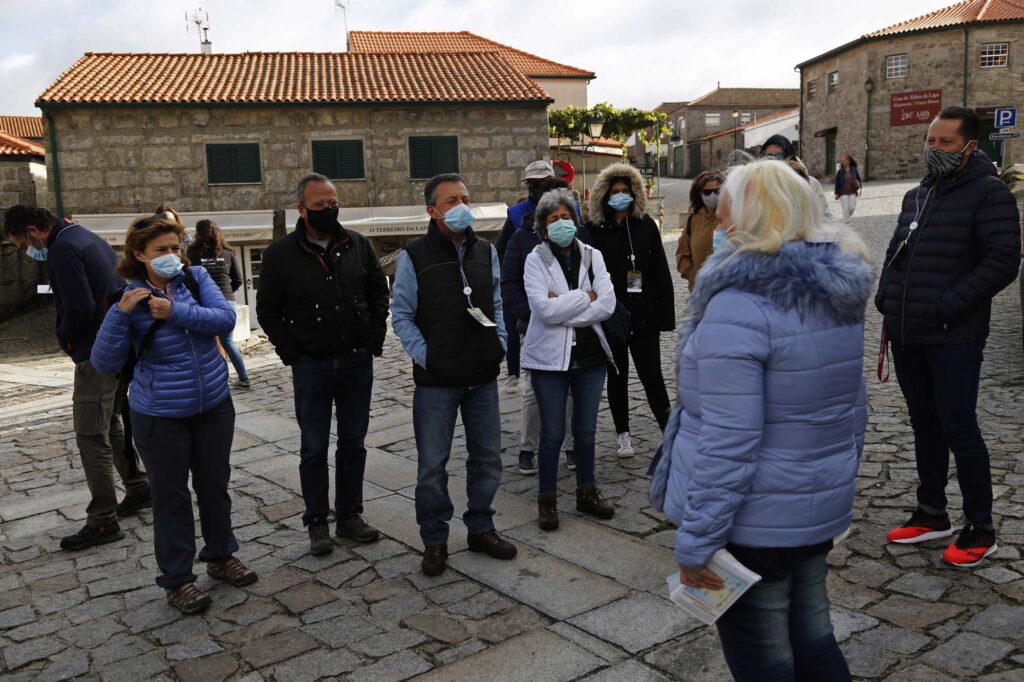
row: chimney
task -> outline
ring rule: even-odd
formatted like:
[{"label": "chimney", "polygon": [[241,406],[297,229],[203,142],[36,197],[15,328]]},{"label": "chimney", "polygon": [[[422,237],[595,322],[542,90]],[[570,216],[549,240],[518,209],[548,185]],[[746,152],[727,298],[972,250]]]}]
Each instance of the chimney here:
[{"label": "chimney", "polygon": [[201,50],[202,54],[208,55],[212,54],[212,43],[207,38],[201,42]]}]

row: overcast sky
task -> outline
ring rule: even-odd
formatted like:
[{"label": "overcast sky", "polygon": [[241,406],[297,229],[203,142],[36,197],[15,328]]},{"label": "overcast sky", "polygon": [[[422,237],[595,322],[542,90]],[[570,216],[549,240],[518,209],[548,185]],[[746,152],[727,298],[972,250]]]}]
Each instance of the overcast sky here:
[{"label": "overcast sky", "polygon": [[[859,0],[855,2],[740,0],[514,0],[348,0],[348,27],[353,30],[438,31],[467,30],[559,62],[594,71],[598,75],[589,88],[590,104],[606,101],[618,107],[635,106],[651,108],[663,101],[690,100],[714,88],[718,81],[724,87],[799,87],[795,64],[847,42],[867,32],[953,4],[954,0]],[[51,82],[85,52],[198,52],[198,37],[185,32],[185,12],[198,6],[187,0],[0,0],[0,114],[38,114],[33,101]],[[214,52],[275,51],[344,51],[345,45],[344,21],[333,0],[206,0],[202,5],[209,15]]]}]

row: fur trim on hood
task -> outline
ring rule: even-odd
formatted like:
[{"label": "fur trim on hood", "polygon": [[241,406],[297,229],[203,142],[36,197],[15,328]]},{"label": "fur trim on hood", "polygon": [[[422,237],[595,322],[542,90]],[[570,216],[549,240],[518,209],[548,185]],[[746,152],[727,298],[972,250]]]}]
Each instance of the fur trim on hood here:
[{"label": "fur trim on hood", "polygon": [[600,224],[605,220],[603,205],[613,178],[622,177],[629,178],[635,202],[631,206],[631,215],[638,218],[646,212],[647,204],[646,188],[641,173],[631,165],[623,163],[617,163],[607,167],[601,172],[592,188],[588,204],[589,219],[595,223]]}]

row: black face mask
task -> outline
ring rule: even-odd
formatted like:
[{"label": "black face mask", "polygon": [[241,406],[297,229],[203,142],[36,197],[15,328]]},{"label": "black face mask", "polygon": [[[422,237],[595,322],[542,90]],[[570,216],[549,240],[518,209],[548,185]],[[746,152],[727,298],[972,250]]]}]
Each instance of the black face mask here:
[{"label": "black face mask", "polygon": [[335,229],[339,212],[339,208],[326,208],[319,210],[313,210],[306,207],[306,223],[311,227],[321,233],[327,234],[332,233]]}]

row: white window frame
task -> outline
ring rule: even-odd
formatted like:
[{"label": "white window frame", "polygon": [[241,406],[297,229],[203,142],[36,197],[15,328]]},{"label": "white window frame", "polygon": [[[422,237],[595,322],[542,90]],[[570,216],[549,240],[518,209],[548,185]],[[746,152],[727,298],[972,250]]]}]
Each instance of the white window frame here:
[{"label": "white window frame", "polygon": [[706,112],[704,120],[705,126],[707,128],[717,127],[721,127],[721,113]]},{"label": "white window frame", "polygon": [[[979,66],[984,69],[993,68],[1004,68],[1008,66],[1009,58],[1009,42],[1001,42],[999,43],[982,43],[980,50],[980,57]],[[990,62],[986,65],[986,59]],[[1002,63],[993,63],[997,61]]]},{"label": "white window frame", "polygon": [[887,80],[903,78],[907,77],[909,61],[906,53],[901,54],[887,55],[885,58],[885,79]]},{"label": "white window frame", "polygon": [[754,117],[752,113],[740,113],[740,123],[741,125],[749,123],[753,121]]},{"label": "white window frame", "polygon": [[816,79],[812,79],[807,81],[807,100],[814,100],[816,95]]},{"label": "white window frame", "polygon": [[827,94],[834,94],[838,92],[839,82],[839,71],[828,72],[827,89]]}]

